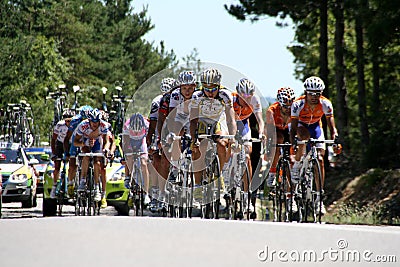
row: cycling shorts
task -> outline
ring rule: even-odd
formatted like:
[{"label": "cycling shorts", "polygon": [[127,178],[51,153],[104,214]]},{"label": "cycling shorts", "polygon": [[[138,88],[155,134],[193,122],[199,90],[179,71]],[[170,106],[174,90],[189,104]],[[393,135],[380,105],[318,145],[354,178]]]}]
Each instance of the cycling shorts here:
[{"label": "cycling shorts", "polygon": [[57,140],[55,146],[55,152],[56,160],[61,160],[63,158],[64,154],[64,149],[63,142]]},{"label": "cycling shorts", "polygon": [[[310,134],[310,138],[316,139],[319,140],[325,140],[323,129],[321,127],[319,122],[317,122],[313,124],[307,124],[300,122],[298,123],[298,127],[303,127],[307,128]],[[326,145],[323,143],[317,143],[316,146],[317,148],[326,149]],[[307,147],[307,151],[309,148],[310,147]]]},{"label": "cycling shorts", "polygon": [[79,152],[79,148],[74,146],[75,133],[74,135],[73,133],[71,140],[70,148],[69,153],[70,157],[75,158],[76,158],[76,157]]},{"label": "cycling shorts", "polygon": [[[199,120],[198,123],[198,134],[211,134],[220,132],[227,133],[228,133],[227,125],[225,128],[224,126],[226,125],[219,123],[221,122],[216,122],[213,124],[207,124],[204,122]],[[208,130],[207,131],[209,125],[211,126],[211,130],[209,133]]]},{"label": "cycling shorts", "polygon": [[136,152],[140,153],[142,158],[148,158],[148,150],[146,142],[146,138],[142,138],[144,139],[138,140],[130,139],[130,145],[127,150],[125,154],[127,156],[129,156],[132,152]]},{"label": "cycling shorts", "polygon": [[248,146],[252,146],[252,142],[248,141],[252,139],[251,134],[251,132],[247,118],[246,120],[242,120],[236,121],[237,123],[237,129],[244,140],[248,140],[244,142],[244,145]]}]

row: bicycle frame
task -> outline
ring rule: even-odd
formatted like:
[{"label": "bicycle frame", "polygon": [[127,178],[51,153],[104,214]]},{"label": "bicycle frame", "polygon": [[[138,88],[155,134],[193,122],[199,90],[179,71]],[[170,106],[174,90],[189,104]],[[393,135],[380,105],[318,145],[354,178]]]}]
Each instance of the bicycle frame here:
[{"label": "bicycle frame", "polygon": [[300,209],[300,216],[299,221],[307,222],[309,213],[311,212],[314,218],[314,222],[318,222],[321,223],[321,219],[322,215],[321,213],[323,193],[322,184],[321,167],[318,158],[318,153],[317,149],[316,144],[321,143],[330,144],[334,144],[336,140],[319,140],[311,138],[307,141],[297,141],[297,144],[302,144],[309,145],[310,147],[309,151],[302,157],[301,162],[302,162],[300,170],[300,182],[296,188],[296,193]]},{"label": "bicycle frame", "polygon": [[81,192],[77,192],[76,208],[78,208],[78,215],[85,215],[85,208],[87,208],[87,213],[89,216],[94,215],[99,215],[100,211],[100,205],[94,200],[95,186],[94,171],[94,167],[93,162],[95,157],[101,157],[105,159],[104,153],[95,153],[89,152],[91,153],[78,153],[79,163],[79,169],[81,172],[81,166],[83,157],[89,157],[89,164],[87,172],[87,190]]}]

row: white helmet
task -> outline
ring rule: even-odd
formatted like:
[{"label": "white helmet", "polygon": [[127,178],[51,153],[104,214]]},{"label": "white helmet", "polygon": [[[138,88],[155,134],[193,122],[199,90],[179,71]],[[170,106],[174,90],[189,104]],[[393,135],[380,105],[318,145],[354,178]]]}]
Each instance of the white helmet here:
[{"label": "white helmet", "polygon": [[236,86],[236,91],[241,94],[250,95],[252,95],[255,91],[255,85],[251,81],[246,78],[242,78],[238,83]]},{"label": "white helmet", "polygon": [[200,78],[201,83],[206,84],[211,84],[220,85],[222,76],[219,70],[210,68],[202,72]]},{"label": "white helmet", "polygon": [[277,99],[281,106],[290,106],[292,103],[295,97],[293,88],[288,87],[283,87],[279,89],[277,93]]},{"label": "white helmet", "polygon": [[178,81],[180,85],[191,85],[196,84],[196,76],[194,72],[192,71],[184,71],[179,74]]},{"label": "white helmet", "polygon": [[304,83],[303,85],[305,90],[310,91],[320,91],[322,92],[325,88],[325,87],[324,83],[322,79],[316,76],[312,76],[308,78],[307,78]]},{"label": "white helmet", "polygon": [[160,85],[160,89],[163,94],[175,88],[177,83],[176,84],[176,80],[173,78],[168,77],[163,79],[162,80]]}]

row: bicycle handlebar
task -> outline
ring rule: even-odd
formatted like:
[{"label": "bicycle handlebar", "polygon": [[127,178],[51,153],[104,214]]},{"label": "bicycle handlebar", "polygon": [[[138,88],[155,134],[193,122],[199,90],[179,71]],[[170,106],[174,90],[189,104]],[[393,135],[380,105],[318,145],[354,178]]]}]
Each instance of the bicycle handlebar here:
[{"label": "bicycle handlebar", "polygon": [[302,141],[298,140],[297,143],[298,144],[313,144],[322,143],[329,144],[333,144],[338,143],[334,140],[319,140],[311,138],[310,139],[305,141],[301,140]]},{"label": "bicycle handlebar", "polygon": [[206,134],[202,134],[197,137],[201,139],[207,138],[210,139],[219,139],[217,138],[224,139],[234,139],[235,137],[235,135],[226,135],[210,134],[212,135]]},{"label": "bicycle handlebar", "polygon": [[91,153],[79,153],[78,156],[81,157],[104,157],[105,159],[105,155],[102,153],[95,153],[89,152]]}]

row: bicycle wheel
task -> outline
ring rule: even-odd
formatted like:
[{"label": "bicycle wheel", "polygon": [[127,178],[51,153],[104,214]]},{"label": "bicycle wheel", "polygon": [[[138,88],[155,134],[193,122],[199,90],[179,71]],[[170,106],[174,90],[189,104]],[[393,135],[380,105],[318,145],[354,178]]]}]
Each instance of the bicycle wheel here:
[{"label": "bicycle wheel", "polygon": [[279,192],[280,198],[280,202],[279,206],[281,210],[280,213],[281,217],[281,221],[292,221],[292,218],[293,214],[292,209],[293,193],[291,180],[290,165],[288,161],[284,159],[279,167],[279,173],[277,167],[277,175],[280,186],[280,194]]},{"label": "bicycle wheel", "polygon": [[311,162],[310,170],[311,170],[310,174],[310,178],[312,182],[311,187],[312,198],[311,199],[311,205],[313,212],[314,222],[318,222],[321,223],[321,219],[322,215],[321,211],[322,207],[322,200],[323,198],[322,191],[323,193],[322,186],[321,171],[319,161],[315,159],[314,158]]},{"label": "bicycle wheel", "polygon": [[57,212],[58,216],[62,216],[62,212],[64,201],[64,191],[66,190],[62,189],[65,187],[65,183],[63,177],[61,177],[60,182],[59,180],[60,185],[57,185],[58,190],[57,195],[57,202],[58,210]]},{"label": "bicycle wheel", "polygon": [[87,189],[88,187],[87,194],[87,214],[88,216],[92,216],[96,215],[96,201],[94,200],[95,188],[93,173],[93,171],[92,167],[89,167],[88,174]]},{"label": "bicycle wheel", "polygon": [[135,166],[134,173],[135,171],[135,175],[134,178],[136,178],[132,180],[133,187],[135,192],[133,192],[135,207],[135,215],[138,216],[143,216],[144,202],[144,193],[142,188],[143,184],[143,178],[140,166],[140,163],[139,166]]},{"label": "bicycle wheel", "polygon": [[186,171],[185,172],[184,180],[186,184],[185,187],[185,192],[186,198],[185,196],[186,204],[186,216],[187,218],[191,218],[192,217],[193,201],[194,180],[194,178],[193,167],[191,163],[190,162],[188,170]]},{"label": "bicycle wheel", "polygon": [[213,186],[212,187],[212,211],[211,209],[212,214],[212,218],[217,219],[219,219],[220,199],[221,182],[219,158],[216,155],[211,166],[210,180],[209,180]]}]

